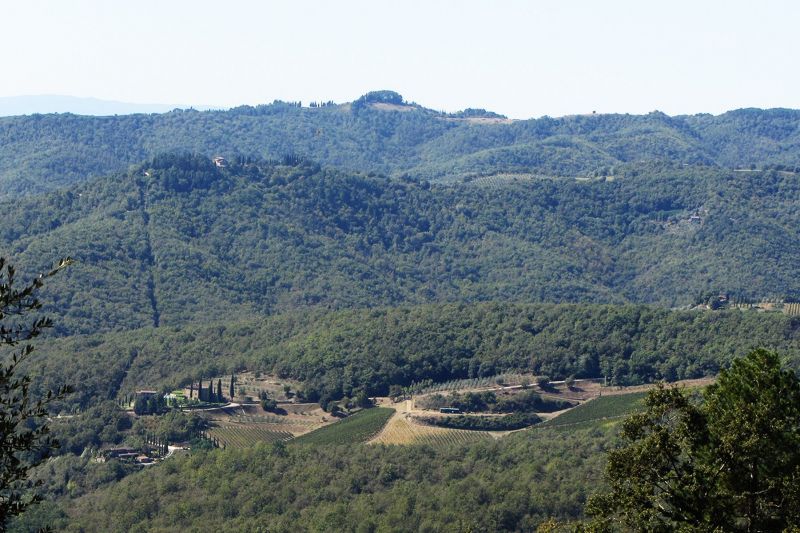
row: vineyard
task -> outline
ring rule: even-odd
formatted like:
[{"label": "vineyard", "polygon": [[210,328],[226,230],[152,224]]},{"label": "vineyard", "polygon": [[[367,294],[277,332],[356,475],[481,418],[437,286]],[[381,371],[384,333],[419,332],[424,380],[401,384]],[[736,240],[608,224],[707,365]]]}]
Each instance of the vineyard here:
[{"label": "vineyard", "polygon": [[263,442],[267,443],[279,441],[286,441],[293,438],[292,432],[284,431],[279,431],[271,429],[260,424],[256,425],[228,425],[215,427],[209,430],[209,436],[217,439],[222,447],[227,448],[244,448],[251,447],[259,442]]},{"label": "vineyard", "polygon": [[323,445],[330,444],[353,444],[368,441],[380,431],[396,410],[379,406],[374,408],[366,409],[337,422],[323,427],[301,436],[293,441],[299,444]]},{"label": "vineyard", "polygon": [[396,445],[425,444],[431,446],[469,443],[492,438],[490,434],[485,432],[449,429],[412,423],[403,417],[398,416],[391,420],[384,430],[369,442],[373,444]]},{"label": "vineyard", "polygon": [[757,303],[743,302],[735,302],[731,304],[732,307],[743,310],[758,309],[764,311],[779,311],[788,316],[800,316],[800,303],[796,302],[785,302],[779,299],[773,300],[763,300]]},{"label": "vineyard", "polygon": [[643,399],[647,393],[642,391],[637,393],[603,396],[587,402],[567,411],[559,416],[549,419],[533,428],[560,427],[570,427],[580,424],[587,424],[593,422],[627,416],[630,413],[643,408]]},{"label": "vineyard", "polygon": [[785,303],[783,308],[783,312],[789,316],[800,316],[800,303]]}]

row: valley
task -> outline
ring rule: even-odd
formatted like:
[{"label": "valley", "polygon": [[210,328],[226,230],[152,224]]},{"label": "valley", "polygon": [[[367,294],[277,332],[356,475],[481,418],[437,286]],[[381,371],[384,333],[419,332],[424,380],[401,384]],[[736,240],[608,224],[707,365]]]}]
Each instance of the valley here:
[{"label": "valley", "polygon": [[[406,530],[532,530],[550,519],[578,521],[591,494],[605,489],[603,462],[622,443],[624,420],[642,414],[663,381],[697,399],[724,371],[760,347],[776,351],[794,372],[800,367],[798,180],[794,132],[771,138],[748,151],[748,123],[795,124],[795,111],[732,112],[721,116],[582,116],[516,122],[478,110],[445,117],[382,93],[349,105],[306,108],[278,103],[251,109],[96,119],[76,116],[0,119],[22,158],[30,136],[62,146],[61,130],[73,130],[79,160],[95,157],[89,131],[130,146],[46,181],[47,154],[31,156],[27,182],[0,165],[0,256],[11,258],[22,279],[31,279],[63,255],[74,260],[41,288],[42,313],[55,318],[22,365],[35,398],[65,382],[76,390],[51,402],[49,423],[62,448],[30,474],[43,485],[44,502],[10,524],[13,532],[47,526],[76,531],[168,530],[178,519],[189,527],[269,528],[274,531],[384,529],[408,519]],[[197,133],[218,123],[230,146]],[[147,149],[131,139],[147,134]],[[744,128],[733,135],[731,120]]]}]

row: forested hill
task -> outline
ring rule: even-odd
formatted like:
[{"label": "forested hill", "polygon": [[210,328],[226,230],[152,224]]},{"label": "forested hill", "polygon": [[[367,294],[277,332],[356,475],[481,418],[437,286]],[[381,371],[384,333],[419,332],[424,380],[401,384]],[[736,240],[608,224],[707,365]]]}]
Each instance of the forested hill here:
[{"label": "forested hill", "polygon": [[719,115],[669,116],[656,112],[645,115],[590,115],[511,121],[482,109],[446,114],[403,102],[401,95],[387,91],[368,94],[351,104],[302,107],[295,103],[280,102],[255,107],[244,106],[226,111],[176,111],[164,114],[90,117],[67,114],[39,115],[0,118],[0,197],[41,192],[122,170],[156,154],[176,150],[231,157],[238,153],[276,159],[292,153],[347,171],[376,172],[395,177],[404,175],[435,181],[456,181],[501,173],[516,173],[553,176],[616,175],[619,165],[656,161],[725,167],[794,169],[800,165],[800,111],[744,109]]},{"label": "forested hill", "polygon": [[101,178],[61,191],[0,204],[0,251],[28,276],[45,268],[60,256],[72,255],[78,262],[49,283],[47,297],[61,334],[214,321],[312,307],[341,308],[456,301],[645,302],[671,306],[690,305],[703,296],[724,291],[743,298],[800,297],[800,211],[800,179],[789,171],[739,172],[681,167],[639,168],[613,180],[483,180],[450,186],[343,173],[298,160],[277,162],[233,161],[219,169],[207,157],[163,155],[112,178]]}]

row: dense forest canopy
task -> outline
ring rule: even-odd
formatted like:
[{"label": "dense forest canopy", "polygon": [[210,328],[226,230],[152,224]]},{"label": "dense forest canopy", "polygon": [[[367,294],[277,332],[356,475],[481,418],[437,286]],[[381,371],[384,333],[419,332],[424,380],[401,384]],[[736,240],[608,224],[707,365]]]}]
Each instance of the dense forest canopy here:
[{"label": "dense forest canopy", "polygon": [[[792,369],[800,368],[800,316],[736,308],[735,302],[800,301],[800,111],[742,109],[717,116],[595,115],[516,121],[479,108],[449,114],[426,109],[391,91],[373,91],[349,104],[284,102],[212,112],[176,111],[160,115],[85,117],[68,114],[0,118],[0,251],[28,280],[63,255],[76,262],[46,285],[44,313],[56,317],[54,329],[24,365],[34,397],[68,382],[76,392],[53,404],[55,433],[63,442],[62,454],[36,472],[49,500],[13,526],[21,531],[46,526],[84,531],[224,527],[236,529],[307,530],[532,530],[547,517],[576,518],[599,477],[604,452],[616,442],[614,421],[561,432],[556,425],[463,446],[263,446],[248,450],[213,450],[207,435],[190,453],[130,476],[135,466],[95,460],[98,446],[200,439],[209,422],[181,412],[133,417],[119,408],[143,388],[166,410],[161,393],[215,377],[230,376],[246,370],[290,380],[297,398],[326,405],[430,384],[517,372],[555,379],[602,378],[616,386],[712,376],[755,347],[778,350]],[[487,413],[444,421],[459,427],[517,428],[545,415],[486,406]],[[698,303],[729,308],[711,311],[692,309]],[[567,404],[550,400],[550,412]]]},{"label": "dense forest canopy", "polygon": [[766,347],[786,353],[796,367],[800,362],[800,317],[735,310],[718,312],[672,311],[639,305],[561,305],[484,303],[480,304],[443,304],[401,308],[309,312],[299,311],[262,319],[178,327],[165,327],[55,339],[40,343],[33,361],[35,389],[43,390],[65,380],[82,384],[64,405],[65,410],[85,409],[100,401],[114,399],[142,388],[168,388],[189,383],[201,376],[225,375],[246,369],[302,380],[305,395],[312,401],[352,397],[362,390],[371,395],[386,395],[392,385],[409,386],[415,383],[492,376],[508,371],[530,372],[558,379],[607,377],[611,383],[621,385],[711,376],[734,358],[756,347]]},{"label": "dense forest canopy", "polygon": [[243,106],[224,111],[178,110],[163,114],[91,117],[68,114],[37,115],[0,118],[0,197],[36,193],[119,171],[159,153],[178,150],[231,157],[240,154],[279,159],[287,154],[300,154],[324,165],[349,170],[448,182],[507,172],[556,176],[614,175],[619,165],[646,162],[749,168],[776,167],[792,170],[800,166],[800,111],[783,109],[742,109],[719,115],[670,116],[656,112],[645,115],[584,115],[511,121],[485,110],[470,109],[450,115],[405,102],[402,96],[392,91],[373,91],[348,104],[315,103],[305,108],[298,102],[275,102],[269,105]]},{"label": "dense forest canopy", "polygon": [[609,303],[635,302],[688,307],[722,291],[743,299],[800,298],[799,218],[800,182],[796,174],[781,171],[737,172],[664,165],[632,167],[615,180],[512,179],[447,186],[339,172],[294,157],[272,162],[243,158],[218,168],[205,156],[161,155],[123,175],[97,179],[68,189],[0,204],[0,253],[13,259],[22,272],[32,274],[45,268],[52,257],[71,255],[78,263],[50,286],[49,309],[59,313],[58,334],[127,329],[279,313],[300,308],[344,308],[460,301],[533,301]]}]

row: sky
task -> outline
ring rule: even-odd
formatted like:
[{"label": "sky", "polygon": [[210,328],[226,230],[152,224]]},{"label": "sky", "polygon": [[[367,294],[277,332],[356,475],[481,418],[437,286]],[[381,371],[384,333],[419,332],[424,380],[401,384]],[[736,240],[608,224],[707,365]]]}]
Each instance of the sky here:
[{"label": "sky", "polygon": [[423,106],[446,111],[482,107],[517,119],[597,112],[645,113],[656,110],[670,114],[717,113],[744,107],[800,107],[800,41],[797,37],[800,1],[568,0],[350,1],[138,0],[134,2],[99,0],[0,0],[4,21],[0,44],[3,72],[0,76],[0,97],[48,94],[98,98],[126,102],[225,107],[285,100],[347,102],[371,90],[390,89]]}]

